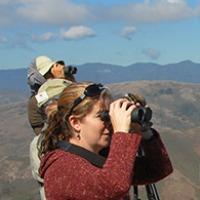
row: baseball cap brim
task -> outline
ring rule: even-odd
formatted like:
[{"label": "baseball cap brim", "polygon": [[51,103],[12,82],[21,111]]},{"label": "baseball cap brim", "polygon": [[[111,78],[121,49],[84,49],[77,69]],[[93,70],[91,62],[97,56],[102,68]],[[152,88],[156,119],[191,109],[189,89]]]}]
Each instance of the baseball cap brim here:
[{"label": "baseball cap brim", "polygon": [[52,66],[56,63],[63,65],[65,65],[64,61],[60,60],[61,61],[54,61],[50,62],[47,66],[39,71],[42,75],[44,75],[50,70]]}]

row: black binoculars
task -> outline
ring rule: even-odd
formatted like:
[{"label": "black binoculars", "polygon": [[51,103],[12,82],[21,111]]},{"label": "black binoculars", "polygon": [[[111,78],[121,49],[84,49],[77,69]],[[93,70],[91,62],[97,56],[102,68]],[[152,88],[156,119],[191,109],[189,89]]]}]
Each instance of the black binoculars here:
[{"label": "black binoculars", "polygon": [[[150,107],[140,107],[135,109],[134,109],[131,114],[131,122],[134,123],[138,123],[142,125],[145,123],[150,122],[150,121],[152,118],[152,111]],[[110,118],[108,111],[103,111],[105,112],[102,112],[100,117],[102,121],[107,122],[111,119]]]},{"label": "black binoculars", "polygon": [[77,67],[69,65],[70,66],[65,66],[64,68],[64,72],[66,76],[72,75],[76,74],[78,70],[77,71]]}]

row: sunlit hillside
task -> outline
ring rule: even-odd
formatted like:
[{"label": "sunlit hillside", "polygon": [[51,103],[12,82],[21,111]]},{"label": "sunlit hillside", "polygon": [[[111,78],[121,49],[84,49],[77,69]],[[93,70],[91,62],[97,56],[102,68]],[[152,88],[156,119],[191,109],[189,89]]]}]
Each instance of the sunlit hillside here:
[{"label": "sunlit hillside", "polygon": [[[109,85],[115,97],[120,97],[126,92],[139,93],[145,97],[149,105],[153,110],[153,120],[154,126],[160,133],[165,143],[173,163],[174,169],[174,173],[166,179],[156,184],[159,191],[159,194],[162,200],[186,200],[191,199],[196,200],[200,199],[200,141],[199,133],[200,129],[199,121],[200,121],[200,84],[191,84],[162,81],[140,81],[138,82],[129,82]],[[0,199],[5,200],[39,200],[37,185],[32,179],[29,164],[29,144],[34,135],[27,121],[26,108],[26,97],[18,93],[14,94],[8,93],[1,93],[0,104],[0,158]]]}]

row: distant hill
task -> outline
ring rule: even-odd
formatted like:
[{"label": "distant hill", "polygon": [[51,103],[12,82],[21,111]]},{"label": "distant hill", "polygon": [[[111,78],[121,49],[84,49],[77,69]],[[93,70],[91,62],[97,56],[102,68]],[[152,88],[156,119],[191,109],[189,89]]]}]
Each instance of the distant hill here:
[{"label": "distant hill", "polygon": [[8,91],[23,92],[23,91],[27,92],[28,90],[27,84],[26,83],[27,69],[12,69],[10,70],[0,70],[0,91]]},{"label": "distant hill", "polygon": [[181,82],[200,83],[200,63],[194,63],[188,60],[179,63],[175,63],[166,65],[160,65],[153,63],[138,63],[123,67],[121,66],[104,64],[100,63],[90,63],[82,65],[78,68],[79,72],[76,77],[82,80],[90,80],[90,79],[101,82],[108,83],[116,83],[128,81],[149,80],[169,80]]},{"label": "distant hill", "polygon": [[[169,80],[181,82],[194,83],[200,83],[200,63],[195,63],[191,61],[187,60],[182,62],[164,65],[160,65],[153,63],[137,63],[127,66],[114,65],[99,63],[89,63],[78,66],[78,73],[76,76],[77,80],[82,81],[86,80],[105,83],[116,83],[129,81],[148,80]],[[26,77],[27,69],[14,69],[10,70],[0,70],[0,91],[4,90],[15,91],[22,91],[27,92],[28,90]]]},{"label": "distant hill", "polygon": [[[170,155],[174,168],[174,173],[164,180],[156,184],[159,191],[160,199],[165,200],[189,200],[187,199],[200,200],[200,194],[199,164],[200,156],[200,136],[199,138],[200,127],[199,123],[200,119],[200,84],[190,84],[167,81],[138,81],[134,82],[129,82],[109,84],[112,93],[117,97],[121,96],[126,92],[139,93],[145,97],[149,105],[153,110],[153,120],[154,126],[160,133]],[[29,144],[34,135],[28,123],[27,118],[26,103],[27,97],[18,92],[14,94],[6,92],[7,93],[1,93],[0,104],[0,164],[0,199],[7,200],[39,200],[38,194],[37,185],[33,180],[31,176],[29,162]]]}]

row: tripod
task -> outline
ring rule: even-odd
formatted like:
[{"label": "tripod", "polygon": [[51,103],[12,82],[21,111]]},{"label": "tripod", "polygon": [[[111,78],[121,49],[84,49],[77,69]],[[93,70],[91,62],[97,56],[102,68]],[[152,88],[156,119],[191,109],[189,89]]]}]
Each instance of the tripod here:
[{"label": "tripod", "polygon": [[[147,196],[148,200],[160,200],[155,184],[147,184],[149,185],[145,185],[146,191]],[[142,200],[139,198],[138,191],[138,186],[134,186],[134,198],[132,199],[137,200]]]},{"label": "tripod", "polygon": [[[146,192],[148,200],[160,200],[156,187],[154,183],[150,184],[145,185]],[[138,186],[134,186],[133,191],[134,193],[133,200],[142,200],[139,198],[138,191]],[[136,156],[140,157],[144,157],[145,155],[145,153],[141,146],[140,146],[138,151],[138,155]]]}]

